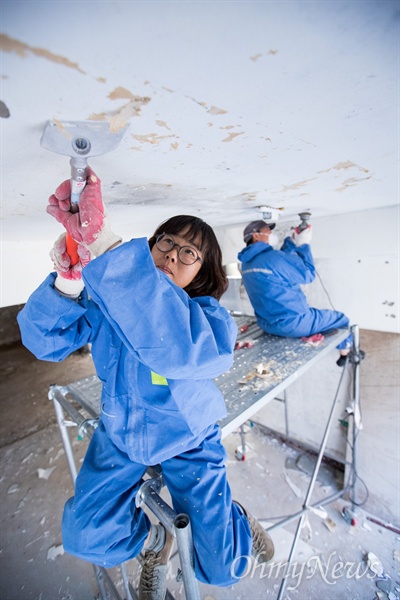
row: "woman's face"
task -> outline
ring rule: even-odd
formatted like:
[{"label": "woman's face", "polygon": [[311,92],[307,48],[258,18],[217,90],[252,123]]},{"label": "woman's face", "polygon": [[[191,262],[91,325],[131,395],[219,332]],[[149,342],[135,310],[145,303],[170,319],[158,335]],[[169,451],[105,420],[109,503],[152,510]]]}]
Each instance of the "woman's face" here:
[{"label": "woman's face", "polygon": [[191,255],[191,249],[193,253],[198,255],[201,260],[203,259],[202,253],[199,249],[200,245],[200,239],[189,240],[184,231],[179,234],[166,234],[165,237],[173,240],[176,245],[166,252],[161,251],[155,243],[151,251],[151,253],[156,267],[163,272],[177,285],[183,289],[191,283],[201,269],[202,263],[198,260],[192,264],[188,265],[183,263],[179,257],[180,247],[185,246],[190,248],[186,251]]}]

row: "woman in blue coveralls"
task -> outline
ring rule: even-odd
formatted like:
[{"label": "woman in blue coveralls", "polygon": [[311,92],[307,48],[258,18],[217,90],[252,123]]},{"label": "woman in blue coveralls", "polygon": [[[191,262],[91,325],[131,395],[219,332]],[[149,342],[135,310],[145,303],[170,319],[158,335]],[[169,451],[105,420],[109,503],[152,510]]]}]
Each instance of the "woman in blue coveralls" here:
[{"label": "woman in blue coveralls", "polygon": [[96,371],[102,383],[101,416],[77,479],[74,496],[66,504],[63,517],[63,543],[67,552],[105,567],[113,567],[145,551],[140,583],[140,599],[162,600],[166,593],[166,566],[172,549],[172,538],[161,524],[151,525],[146,514],[135,506],[135,497],[147,467],[160,463],[175,511],[189,515],[193,532],[196,576],[202,582],[223,586],[236,583],[244,572],[250,553],[260,562],[270,561],[274,552],[272,540],[258,522],[238,503],[232,500],[225,469],[225,454],[217,421],[226,415],[224,399],[211,379],[230,369],[237,331],[234,321],[218,301],[226,287],[221,251],[213,230],[203,220],[190,216],[176,216],[161,224],[150,239],[141,238],[125,243],[111,231],[104,213],[100,181],[89,167],[86,186],[81,196],[78,213],[70,212],[70,183],[64,181],[49,200],[48,210],[78,243],[79,262],[72,266],[66,247],[65,235],[60,236],[51,253],[55,269],[32,295],[18,317],[24,345],[42,360],[59,361],[90,342]]},{"label": "woman in blue coveralls", "polygon": [[[280,250],[274,250],[271,243],[275,224],[259,220],[248,223],[242,235],[247,246],[237,255],[242,264],[242,276],[244,285],[254,310],[258,325],[267,333],[284,337],[307,337],[317,333],[323,333],[334,328],[349,328],[349,319],[342,313],[335,310],[310,308],[300,285],[310,283],[314,280],[316,271],[310,246],[312,229],[310,225],[301,232],[297,227],[293,233],[292,238],[286,237]],[[344,365],[352,344],[351,335],[338,345],[340,356],[337,363],[340,367]]]}]

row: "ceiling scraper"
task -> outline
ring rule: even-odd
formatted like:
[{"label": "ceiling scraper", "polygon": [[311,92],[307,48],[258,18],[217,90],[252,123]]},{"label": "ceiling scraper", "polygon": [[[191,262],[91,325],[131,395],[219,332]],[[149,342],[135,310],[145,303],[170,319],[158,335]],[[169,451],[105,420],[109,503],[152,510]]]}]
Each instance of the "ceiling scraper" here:
[{"label": "ceiling scraper", "polygon": [[[70,163],[71,167],[71,212],[77,212],[80,195],[85,187],[88,158],[104,154],[116,149],[128,126],[121,127],[116,131],[111,130],[109,122],[103,121],[60,121],[55,119],[47,122],[41,141],[43,147],[53,152],[71,157]],[[80,260],[77,253],[77,243],[67,234],[67,251],[70,257],[72,266]]]}]

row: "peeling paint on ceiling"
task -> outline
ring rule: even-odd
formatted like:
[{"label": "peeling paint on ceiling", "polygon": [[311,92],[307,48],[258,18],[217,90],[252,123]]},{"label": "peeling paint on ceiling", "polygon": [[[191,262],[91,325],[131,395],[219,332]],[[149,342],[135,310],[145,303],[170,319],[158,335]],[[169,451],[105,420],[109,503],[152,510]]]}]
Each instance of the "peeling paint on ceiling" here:
[{"label": "peeling paint on ceiling", "polygon": [[0,50],[4,52],[14,52],[20,57],[26,58],[30,53],[45,59],[65,66],[69,68],[74,69],[83,74],[85,73],[78,65],[78,64],[71,61],[67,58],[63,56],[57,55],[43,48],[33,47],[18,40],[12,38],[4,34],[0,34]]},{"label": "peeling paint on ceiling", "polygon": [[99,0],[73,2],[74,14],[83,25],[78,32],[69,0],[2,0],[0,107],[3,155],[1,166],[3,204],[2,215],[4,244],[54,238],[59,229],[45,212],[47,199],[58,184],[69,176],[69,160],[41,148],[40,141],[47,120],[107,120],[114,132],[130,126],[116,151],[91,159],[91,165],[103,182],[104,196],[113,222],[125,237],[149,234],[162,219],[179,212],[198,214],[215,226],[241,225],[259,216],[259,205],[281,208],[283,222],[306,208],[316,217],[394,205],[398,202],[398,103],[399,25],[397,0],[284,1],[201,1],[103,2]]}]

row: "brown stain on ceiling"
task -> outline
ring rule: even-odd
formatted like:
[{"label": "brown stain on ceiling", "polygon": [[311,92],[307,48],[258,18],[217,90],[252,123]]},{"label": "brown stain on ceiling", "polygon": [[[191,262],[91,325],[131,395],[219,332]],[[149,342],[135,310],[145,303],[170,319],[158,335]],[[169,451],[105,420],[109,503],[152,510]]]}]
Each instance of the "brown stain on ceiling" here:
[{"label": "brown stain on ceiling", "polygon": [[309,145],[315,148],[317,147],[316,144],[313,143],[308,141],[301,138],[293,138],[298,140],[305,144]]},{"label": "brown stain on ceiling", "polygon": [[[123,99],[130,101],[114,114],[110,116],[105,113],[95,113],[90,116],[88,120],[108,120],[110,124],[110,131],[116,133],[126,126],[131,117],[139,115],[143,106],[150,102],[150,97],[137,96],[121,86],[119,86],[110,93],[108,97],[112,100]],[[0,34],[0,49],[4,52],[13,52],[21,57],[25,57],[30,53],[40,57],[76,70],[82,74],[86,74],[78,65],[65,57],[54,54],[45,49],[33,47],[10,37],[4,34]],[[106,79],[100,77],[96,79],[101,83],[105,83]]]},{"label": "brown stain on ceiling", "polygon": [[106,113],[92,113],[88,118],[88,120],[102,121],[106,121],[107,120],[107,116]]},{"label": "brown stain on ceiling", "polygon": [[307,185],[312,181],[316,180],[317,179],[316,177],[310,179],[299,182],[297,182],[291,185],[285,186],[283,186],[281,192],[286,192],[292,190],[296,190]]},{"label": "brown stain on ceiling", "polygon": [[361,171],[367,173],[369,172],[369,170],[354,163],[352,161],[346,160],[347,161],[340,162],[326,170],[320,171],[317,173],[325,173],[329,172],[333,170],[346,170],[352,168],[356,168]]},{"label": "brown stain on ceiling", "polygon": [[244,194],[248,197],[245,200],[245,202],[252,202],[256,201],[257,196],[258,192],[247,192]]},{"label": "brown stain on ceiling", "polygon": [[59,120],[55,118],[53,120],[56,125],[58,131],[68,139],[72,139],[70,138],[72,137],[70,132],[66,130],[64,124]]},{"label": "brown stain on ceiling", "polygon": [[135,95],[131,92],[125,88],[121,86],[119,86],[107,95],[112,100],[124,99],[128,99],[134,101],[142,101],[146,100],[147,102],[151,99],[147,97],[143,97]]},{"label": "brown stain on ceiling", "polygon": [[[145,143],[149,143],[153,145],[157,145],[162,141],[166,139],[175,138],[178,136],[174,135],[170,135],[160,136],[155,133],[149,133],[151,134],[142,135],[136,134],[132,135],[133,138],[140,142]],[[171,148],[174,145],[174,144],[171,144]],[[177,143],[174,143],[176,144],[176,148],[173,149],[177,148]]]},{"label": "brown stain on ceiling", "polygon": [[335,191],[340,192],[342,192],[346,190],[350,187],[352,187],[358,184],[359,183],[370,180],[373,177],[369,176],[368,177],[360,178],[351,178],[344,181],[342,187],[336,189]]},{"label": "brown stain on ceiling", "polygon": [[245,203],[245,204],[250,203],[254,204],[257,198],[258,191],[253,191],[255,192],[244,192],[237,195],[231,196],[227,196],[227,200],[231,202],[240,204]]},{"label": "brown stain on ceiling", "polygon": [[209,113],[215,115],[219,115],[226,114],[228,111],[225,110],[215,106],[211,106],[207,111]]},{"label": "brown stain on ceiling", "polygon": [[186,96],[186,97],[202,107],[206,109],[207,112],[213,115],[217,115],[228,114],[226,113],[229,112],[224,109],[217,107],[213,105],[209,106],[207,102],[197,100],[196,98],[190,96]]},{"label": "brown stain on ceiling", "polygon": [[[250,57],[250,61],[251,59],[254,63],[255,62],[264,55],[262,53],[258,53]],[[266,53],[269,55],[276,55],[278,52],[278,50],[272,49],[271,49]]]},{"label": "brown stain on ceiling", "polygon": [[[355,168],[364,173],[369,173],[368,169],[360,166],[348,160],[340,162],[333,166],[325,170],[319,171],[317,172],[318,176],[320,174],[327,173],[334,170],[347,170],[353,168]],[[357,183],[371,179],[371,176],[363,178],[351,178],[343,182],[343,186],[334,190],[340,192],[345,190],[349,187],[356,185]],[[317,179],[316,177],[310,179],[295,183],[291,185],[287,186],[283,186],[281,191],[284,192],[292,190],[296,190],[300,188]]]},{"label": "brown stain on ceiling", "polygon": [[126,126],[130,118],[140,115],[142,107],[150,102],[151,98],[146,96],[139,96],[132,93],[121,85],[108,94],[108,96],[111,100],[128,99],[129,101],[115,113],[111,116],[104,112],[100,113],[94,113],[90,115],[89,120],[108,120],[110,125],[110,131],[114,133],[118,132]]},{"label": "brown stain on ceiling", "polygon": [[227,138],[223,139],[222,142],[230,142],[235,138],[238,136],[242,135],[246,132],[232,132],[234,133],[230,133]]},{"label": "brown stain on ceiling", "polygon": [[10,37],[4,34],[0,34],[0,48],[3,52],[14,53],[23,58],[25,57],[30,53],[34,54],[34,55],[78,71],[83,74],[86,74],[79,66],[79,65],[62,56],[54,54],[46,49],[33,47]]},{"label": "brown stain on ceiling", "polygon": [[117,132],[126,126],[129,120],[133,117],[140,115],[141,110],[141,106],[139,106],[134,102],[129,102],[119,111],[115,115],[108,119],[110,124],[110,132]]},{"label": "brown stain on ceiling", "polygon": [[171,131],[171,130],[165,121],[160,120],[156,120],[156,124],[160,127],[164,127],[168,130]]}]

